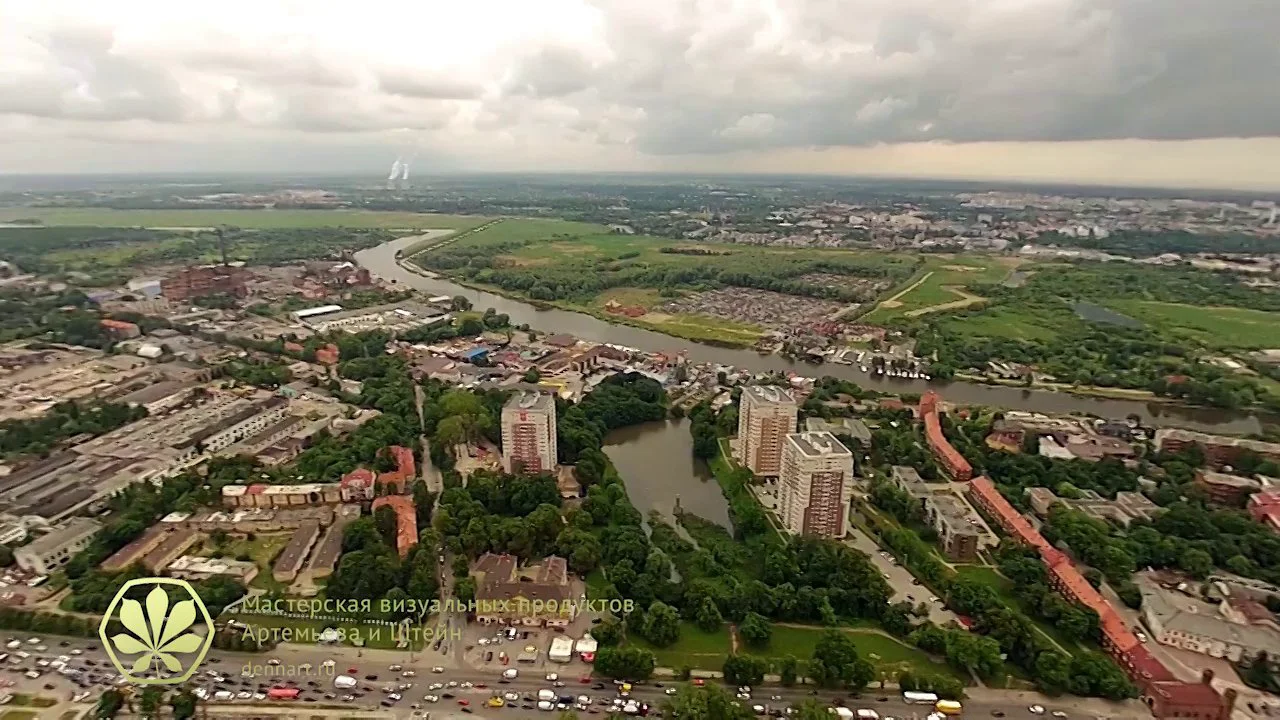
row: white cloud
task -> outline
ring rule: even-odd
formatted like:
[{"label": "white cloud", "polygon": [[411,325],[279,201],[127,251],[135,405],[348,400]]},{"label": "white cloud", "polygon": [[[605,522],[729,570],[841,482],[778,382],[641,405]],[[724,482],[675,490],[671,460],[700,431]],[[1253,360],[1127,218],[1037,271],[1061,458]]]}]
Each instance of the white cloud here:
[{"label": "white cloud", "polygon": [[[1012,151],[1026,143],[1280,136],[1280,97],[1265,90],[1280,73],[1280,52],[1271,35],[1280,24],[1280,4],[1237,0],[591,0],[364,1],[353,6],[288,0],[226,0],[216,3],[177,3],[154,0],[0,0],[0,170],[31,171],[29,143],[43,143],[43,168],[119,164],[122,169],[160,169],[183,153],[122,161],[118,148],[152,138],[161,143],[253,148],[216,157],[247,157],[263,166],[322,159],[344,169],[377,165],[411,147],[444,165],[541,167],[551,158],[562,167],[593,167],[605,159],[617,169],[675,166],[697,153],[709,169],[732,166],[745,151],[762,158],[801,148],[835,150],[920,141],[1008,143]],[[1165,168],[1155,156],[1136,161]]]}]

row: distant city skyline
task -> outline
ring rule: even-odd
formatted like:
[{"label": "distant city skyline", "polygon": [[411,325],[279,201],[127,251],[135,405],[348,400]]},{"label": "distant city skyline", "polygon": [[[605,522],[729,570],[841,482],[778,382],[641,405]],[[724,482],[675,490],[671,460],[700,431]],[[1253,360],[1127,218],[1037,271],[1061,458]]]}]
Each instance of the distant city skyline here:
[{"label": "distant city skyline", "polygon": [[1280,4],[1237,0],[847,0],[686,0],[549,0],[534,4],[500,0],[470,4],[365,2],[358,12],[289,0],[163,5],[52,0],[45,3],[5,3],[0,55],[0,173],[325,172],[385,175],[396,157],[413,157],[413,175],[466,171],[632,171],[686,173],[788,173],[1280,191],[1280,97],[1265,91],[1280,70],[1280,52],[1270,35],[1280,24]]}]

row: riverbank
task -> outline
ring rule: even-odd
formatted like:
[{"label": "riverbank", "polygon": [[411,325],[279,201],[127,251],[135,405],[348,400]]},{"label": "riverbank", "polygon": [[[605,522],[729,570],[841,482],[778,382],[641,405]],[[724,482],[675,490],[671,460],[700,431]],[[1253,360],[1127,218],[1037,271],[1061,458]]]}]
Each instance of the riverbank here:
[{"label": "riverbank", "polygon": [[852,382],[869,389],[893,395],[920,394],[934,388],[951,404],[1022,410],[1053,415],[1075,414],[1115,419],[1135,416],[1149,426],[1182,428],[1205,432],[1244,435],[1262,432],[1262,422],[1280,423],[1280,418],[1239,411],[1184,407],[1157,401],[1082,396],[1066,392],[959,381],[929,381],[868,375],[851,366],[835,364],[816,366],[777,355],[722,347],[668,335],[650,329],[603,320],[587,313],[553,307],[541,307],[475,288],[462,286],[442,277],[427,277],[406,269],[397,262],[397,251],[416,241],[402,239],[357,252],[354,259],[376,276],[434,295],[463,295],[477,308],[490,308],[509,316],[513,325],[526,324],[541,331],[567,334],[587,341],[633,348],[646,352],[668,354],[683,353],[690,362],[734,367],[753,372],[791,373],[810,377],[827,375]]},{"label": "riverbank", "polygon": [[[563,301],[541,301],[500,287],[435,273],[415,264],[410,256],[406,255],[397,262],[408,271],[428,279],[443,279],[469,289],[494,295],[530,305],[541,310],[557,310],[590,316],[608,324],[636,328],[706,345],[731,350],[754,351],[755,343],[732,339],[715,333],[714,328],[705,328],[706,332],[698,332],[695,326],[680,324],[648,323],[638,319],[609,313],[598,307]],[[997,379],[957,372],[954,378],[974,385],[997,386],[1041,392],[1059,393],[1085,398],[1108,399],[1157,404],[1173,409],[1197,410],[1210,407],[1187,404],[1174,398],[1163,397],[1142,389],[1071,385],[1063,383],[1039,383],[1029,386],[1020,381]],[[831,364],[814,365],[806,363],[805,367],[832,368]],[[1254,406],[1241,411],[1266,411],[1262,406]],[[819,372],[818,375],[837,374],[829,372]],[[909,292],[915,285],[901,292]],[[916,285],[927,279],[927,274]]]},{"label": "riverbank", "polygon": [[542,301],[496,286],[479,283],[451,276],[435,274],[415,264],[407,257],[400,261],[402,268],[406,263],[413,266],[409,271],[424,277],[443,279],[469,289],[499,296],[530,305],[541,310],[558,310],[591,316],[603,322],[620,326],[625,326],[658,333],[715,347],[736,350],[747,350],[754,347],[755,341],[748,342],[719,332],[714,328],[681,323],[649,323],[622,315],[615,315],[597,307],[562,301]]}]

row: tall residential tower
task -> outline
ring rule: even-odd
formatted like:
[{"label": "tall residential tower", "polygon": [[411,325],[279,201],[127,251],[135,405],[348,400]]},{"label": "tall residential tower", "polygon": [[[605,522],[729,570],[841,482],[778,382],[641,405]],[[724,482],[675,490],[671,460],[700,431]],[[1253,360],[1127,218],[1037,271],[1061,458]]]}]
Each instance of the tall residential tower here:
[{"label": "tall residential tower", "polygon": [[845,516],[852,496],[853,454],[828,431],[792,433],[786,436],[782,457],[778,496],[778,514],[785,527],[792,533],[830,538],[839,538],[845,536]]},{"label": "tall residential tower", "polygon": [[542,472],[555,472],[557,463],[556,411],[553,396],[537,392],[521,391],[510,397],[503,408],[501,422],[503,453],[502,462],[505,472],[536,474]]},{"label": "tall residential tower", "polygon": [[739,423],[735,457],[743,465],[759,476],[775,476],[779,474],[784,437],[796,430],[798,404],[794,396],[785,388],[769,385],[745,386],[742,391],[739,410]]}]

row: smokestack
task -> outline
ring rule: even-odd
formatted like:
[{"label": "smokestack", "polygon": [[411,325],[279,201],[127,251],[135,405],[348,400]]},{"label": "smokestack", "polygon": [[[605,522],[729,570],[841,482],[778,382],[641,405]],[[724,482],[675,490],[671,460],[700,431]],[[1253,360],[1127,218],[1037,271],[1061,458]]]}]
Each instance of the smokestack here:
[{"label": "smokestack", "polygon": [[402,174],[400,180],[400,185],[401,189],[407,189],[409,186],[409,178],[410,164],[406,161],[402,167]]},{"label": "smokestack", "polygon": [[387,189],[393,189],[397,180],[401,173],[402,164],[400,158],[397,158],[391,168],[387,181]]}]

